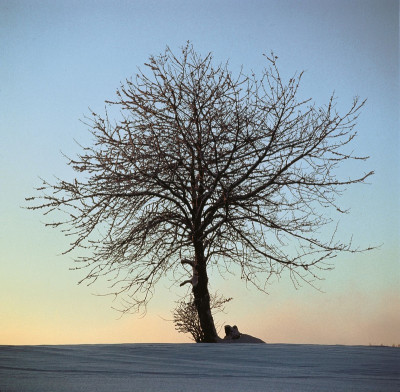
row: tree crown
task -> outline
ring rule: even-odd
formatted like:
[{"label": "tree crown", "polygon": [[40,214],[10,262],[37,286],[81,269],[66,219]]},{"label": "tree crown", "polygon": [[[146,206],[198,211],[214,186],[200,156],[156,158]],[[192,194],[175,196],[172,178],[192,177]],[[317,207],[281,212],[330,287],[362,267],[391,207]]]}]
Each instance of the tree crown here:
[{"label": "tree crown", "polygon": [[[296,100],[302,73],[294,76],[285,83],[281,78],[274,55],[265,56],[266,66],[260,79],[240,73],[234,77],[226,64],[214,65],[211,53],[202,58],[188,43],[177,57],[168,47],[163,55],[151,58],[145,65],[147,73],[139,71],[134,79],[126,80],[117,91],[117,99],[107,103],[119,111],[119,120],[110,120],[108,112],[103,115],[92,113],[85,121],[96,141],[68,164],[86,177],[72,181],[58,180],[55,185],[44,181],[40,204],[29,208],[66,211],[66,220],[48,224],[62,226],[68,235],[73,235],[72,249],[89,246],[91,255],[76,258],[89,271],[85,279],[91,282],[104,275],[111,275],[113,293],[127,293],[126,309],[138,308],[147,302],[157,281],[169,272],[181,276],[179,259],[193,258],[195,244],[202,243],[206,262],[222,273],[234,264],[239,266],[242,278],[263,290],[267,278],[288,269],[295,284],[302,280],[311,282],[320,268],[331,268],[325,262],[341,251],[355,251],[350,244],[339,242],[333,236],[327,240],[315,237],[316,230],[331,221],[320,207],[330,207],[344,213],[334,201],[345,185],[364,181],[372,172],[351,179],[337,179],[336,169],[344,160],[368,158],[355,156],[344,149],[355,137],[355,123],[364,102],[356,98],[344,114],[337,113],[333,95],[326,106],[317,107],[308,100]],[[291,251],[287,247],[288,243],[296,245]]]}]

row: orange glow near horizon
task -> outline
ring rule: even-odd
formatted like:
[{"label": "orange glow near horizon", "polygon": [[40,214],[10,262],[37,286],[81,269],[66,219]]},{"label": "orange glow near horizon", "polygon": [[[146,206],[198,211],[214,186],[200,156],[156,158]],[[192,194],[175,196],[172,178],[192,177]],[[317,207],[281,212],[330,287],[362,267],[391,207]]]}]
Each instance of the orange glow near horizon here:
[{"label": "orange glow near horizon", "polygon": [[[376,302],[370,297],[348,299],[315,295],[312,300],[304,298],[300,295],[292,300],[269,302],[262,306],[257,303],[247,303],[253,296],[242,299],[235,299],[227,306],[226,313],[215,317],[220,328],[224,324],[237,324],[240,331],[260,338],[269,343],[328,344],[361,345],[391,345],[400,343],[398,328],[400,324],[399,295],[391,292]],[[81,305],[77,304],[75,317],[68,313],[62,314],[62,309],[52,317],[44,308],[36,307],[36,314],[25,309],[11,316],[3,312],[0,324],[0,345],[80,344],[147,343],[187,343],[192,342],[187,335],[180,334],[175,331],[168,309],[151,312],[141,319],[136,315],[128,315],[119,319],[116,312],[103,307],[107,305],[98,301],[94,304],[90,301]],[[219,333],[223,336],[223,327]]]}]

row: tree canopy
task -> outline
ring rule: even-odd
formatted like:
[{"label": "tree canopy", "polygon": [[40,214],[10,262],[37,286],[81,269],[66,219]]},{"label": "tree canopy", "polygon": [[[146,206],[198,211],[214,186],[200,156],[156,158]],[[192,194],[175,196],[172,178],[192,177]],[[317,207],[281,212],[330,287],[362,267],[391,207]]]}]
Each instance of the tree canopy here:
[{"label": "tree canopy", "polygon": [[[372,172],[353,178],[338,178],[337,169],[343,161],[368,158],[353,155],[346,147],[354,140],[356,120],[365,102],[356,98],[343,114],[337,113],[334,95],[324,106],[317,106],[309,100],[297,100],[302,72],[284,82],[279,72],[276,55],[265,56],[266,67],[258,79],[256,75],[232,74],[227,63],[215,65],[211,53],[201,57],[188,43],[177,57],[168,47],[160,56],[151,56],[143,71],[121,84],[115,100],[106,102],[110,106],[103,115],[92,112],[85,121],[94,139],[93,145],[84,147],[77,157],[69,159],[69,164],[78,174],[74,181],[57,180],[53,185],[45,180],[33,209],[65,211],[67,219],[49,223],[73,237],[71,249],[88,248],[89,252],[75,258],[88,271],[85,279],[90,282],[105,275],[112,280],[111,292],[124,295],[125,311],[138,309],[147,303],[157,282],[169,272],[182,279],[182,263],[191,264],[193,293],[206,341],[215,341],[215,330],[210,312],[207,271],[212,268],[222,274],[237,264],[244,280],[263,290],[268,279],[287,270],[295,284],[302,280],[312,282],[321,268],[330,268],[329,259],[344,251],[357,251],[350,244],[336,239],[334,226],[330,237],[317,236],[317,230],[331,222],[326,208],[345,213],[336,202],[336,198],[346,186],[364,181]],[[115,108],[117,119],[109,118]]]}]

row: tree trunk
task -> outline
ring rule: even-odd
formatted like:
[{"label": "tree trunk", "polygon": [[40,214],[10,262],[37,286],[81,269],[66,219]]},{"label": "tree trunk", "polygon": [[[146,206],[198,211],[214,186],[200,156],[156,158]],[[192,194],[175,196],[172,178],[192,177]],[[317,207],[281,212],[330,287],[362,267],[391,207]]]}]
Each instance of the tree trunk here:
[{"label": "tree trunk", "polygon": [[210,297],[208,289],[208,279],[206,267],[206,261],[204,257],[204,251],[203,244],[201,243],[196,246],[196,268],[198,275],[198,280],[197,284],[193,286],[194,301],[198,314],[202,331],[204,335],[204,343],[215,343],[218,341],[218,337],[212,315],[210,305]]}]

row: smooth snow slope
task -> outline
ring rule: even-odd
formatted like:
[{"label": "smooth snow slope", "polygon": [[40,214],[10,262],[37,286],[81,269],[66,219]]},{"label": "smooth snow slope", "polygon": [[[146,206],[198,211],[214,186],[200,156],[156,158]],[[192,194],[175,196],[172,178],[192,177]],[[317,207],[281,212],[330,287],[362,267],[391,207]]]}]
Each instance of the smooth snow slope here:
[{"label": "smooth snow slope", "polygon": [[221,344],[124,344],[118,345],[25,346],[0,346],[0,392],[23,391],[69,391],[111,391],[115,392],[136,391],[165,391],[169,392],[190,391],[341,391],[400,391],[400,349],[383,347],[328,346],[267,344],[226,345]]}]

